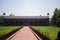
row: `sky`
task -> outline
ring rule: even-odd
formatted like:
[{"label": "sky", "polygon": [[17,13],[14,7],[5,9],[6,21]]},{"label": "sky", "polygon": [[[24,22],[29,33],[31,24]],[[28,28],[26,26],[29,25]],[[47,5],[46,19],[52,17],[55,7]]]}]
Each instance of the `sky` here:
[{"label": "sky", "polygon": [[51,18],[55,9],[56,8],[60,8],[60,0],[0,0],[0,15],[3,15],[4,11],[6,14],[6,16],[10,16],[8,15],[12,14],[16,16],[41,16],[39,15],[43,16],[47,16],[47,13],[51,14],[49,15]]}]

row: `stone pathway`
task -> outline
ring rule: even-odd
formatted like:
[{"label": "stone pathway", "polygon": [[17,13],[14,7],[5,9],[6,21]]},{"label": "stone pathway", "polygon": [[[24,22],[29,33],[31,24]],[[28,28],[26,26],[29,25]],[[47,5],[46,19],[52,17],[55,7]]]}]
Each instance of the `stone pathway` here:
[{"label": "stone pathway", "polygon": [[[27,26],[24,26],[24,27],[15,33],[6,40],[38,40],[35,35],[34,35],[32,30]],[[41,40],[40,38],[39,40]]]}]

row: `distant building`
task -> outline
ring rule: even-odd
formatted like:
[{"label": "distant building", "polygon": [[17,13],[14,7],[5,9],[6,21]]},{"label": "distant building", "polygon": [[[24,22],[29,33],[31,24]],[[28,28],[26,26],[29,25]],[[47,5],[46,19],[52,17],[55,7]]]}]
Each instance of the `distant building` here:
[{"label": "distant building", "polygon": [[18,26],[25,25],[38,26],[48,26],[49,24],[49,16],[3,16],[4,20],[4,21],[3,25],[8,26]]}]

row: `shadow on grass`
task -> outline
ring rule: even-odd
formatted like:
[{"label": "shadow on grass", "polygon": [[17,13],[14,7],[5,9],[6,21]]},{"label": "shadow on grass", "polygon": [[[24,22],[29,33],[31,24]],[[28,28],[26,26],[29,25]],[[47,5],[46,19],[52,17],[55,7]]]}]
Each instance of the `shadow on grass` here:
[{"label": "shadow on grass", "polygon": [[15,30],[14,30],[11,32],[1,37],[0,36],[0,40],[5,40],[17,31],[21,29],[23,27],[19,28]]},{"label": "shadow on grass", "polygon": [[51,40],[45,36],[37,31],[30,27],[41,39],[42,37],[42,40]]}]

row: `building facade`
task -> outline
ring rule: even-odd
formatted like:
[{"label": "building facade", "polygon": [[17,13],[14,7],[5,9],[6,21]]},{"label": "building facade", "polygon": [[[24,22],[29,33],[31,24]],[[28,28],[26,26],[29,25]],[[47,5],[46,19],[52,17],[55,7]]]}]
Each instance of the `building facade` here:
[{"label": "building facade", "polygon": [[18,26],[25,25],[38,26],[48,26],[49,24],[49,17],[47,16],[4,16],[3,19],[4,17],[4,21],[3,25],[8,26]]}]

